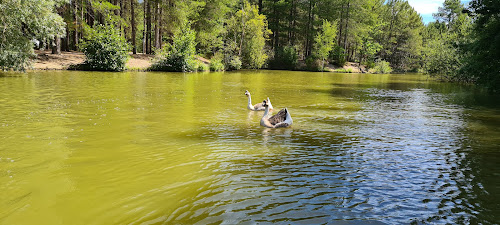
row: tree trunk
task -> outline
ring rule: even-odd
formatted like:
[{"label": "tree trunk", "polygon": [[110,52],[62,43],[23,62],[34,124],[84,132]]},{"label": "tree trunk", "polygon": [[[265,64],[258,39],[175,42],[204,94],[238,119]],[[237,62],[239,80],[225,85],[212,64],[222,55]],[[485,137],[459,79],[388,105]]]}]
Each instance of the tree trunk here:
[{"label": "tree trunk", "polygon": [[54,39],[54,41],[52,47],[52,54],[61,54],[61,38],[58,36],[57,35]]},{"label": "tree trunk", "polygon": [[[119,13],[120,10],[119,9],[115,9],[114,12],[115,15],[120,15],[120,11]],[[118,0],[114,0],[113,4],[116,6],[118,6]]]},{"label": "tree trunk", "polygon": [[64,51],[70,52],[68,51],[70,51],[70,46],[69,48],[70,44],[69,43],[71,39],[70,35],[71,37],[70,32],[69,25],[67,25],[66,28],[66,37],[63,45],[64,47]]},{"label": "tree trunk", "polygon": [[348,29],[350,8],[350,2],[348,2],[347,5],[347,9],[345,21],[344,38],[344,48],[347,52],[347,43]]},{"label": "tree trunk", "polygon": [[163,9],[164,8],[160,7],[160,12],[159,27],[159,49],[163,48],[162,47],[162,38],[163,34],[162,29],[163,31],[162,26],[162,21]]},{"label": "tree trunk", "polygon": [[339,34],[337,38],[338,38],[337,43],[338,46],[341,46],[341,44],[343,33],[342,34],[343,30],[343,26],[344,18],[343,19],[344,13],[344,4],[342,4],[342,8],[340,14],[340,20],[338,28],[339,26]]},{"label": "tree trunk", "polygon": [[306,36],[305,51],[305,55],[306,57],[310,55],[311,54],[311,50],[309,47],[311,44],[311,33],[312,13],[313,0],[309,0],[308,17],[307,25],[306,30]]},{"label": "tree trunk", "polygon": [[[125,16],[126,18],[127,7],[126,0],[120,0],[120,8],[121,8],[120,12],[120,16],[125,22],[126,20]],[[128,35],[127,29],[124,25],[123,27],[123,30],[125,39],[127,40],[127,33]]]},{"label": "tree trunk", "polygon": [[[73,50],[77,50],[78,42],[78,7],[77,0],[73,0],[73,18],[75,26],[74,25],[73,38],[73,43],[72,48]],[[69,39],[68,37],[68,41],[69,43]],[[83,14],[83,9],[82,12]],[[68,34],[69,36],[69,31]]]},{"label": "tree trunk", "polygon": [[137,0],[130,0],[131,12],[131,22],[132,32],[131,36],[132,42],[133,54],[135,54],[137,53],[136,44],[136,28],[135,13],[134,8],[135,10],[135,1]]},{"label": "tree trunk", "polygon": [[152,42],[152,36],[151,11],[151,7],[152,3],[150,2],[153,0],[148,0],[150,1],[144,1],[147,2],[146,7],[146,52],[147,54],[151,54]]},{"label": "tree trunk", "polygon": [[160,48],[161,39],[160,36],[160,23],[161,19],[160,10],[160,4],[159,2],[155,2],[155,47],[158,51]]},{"label": "tree trunk", "polygon": [[275,29],[273,33],[273,46],[272,46],[275,51],[279,45],[279,17],[277,12],[277,8],[276,4],[278,0],[274,0],[273,5],[274,23]]},{"label": "tree trunk", "polygon": [[143,21],[143,53],[146,54],[147,52],[147,31],[146,27],[147,21],[146,17],[147,18],[146,14],[147,10],[147,4],[148,0],[144,0],[143,5],[143,16],[144,14]]}]

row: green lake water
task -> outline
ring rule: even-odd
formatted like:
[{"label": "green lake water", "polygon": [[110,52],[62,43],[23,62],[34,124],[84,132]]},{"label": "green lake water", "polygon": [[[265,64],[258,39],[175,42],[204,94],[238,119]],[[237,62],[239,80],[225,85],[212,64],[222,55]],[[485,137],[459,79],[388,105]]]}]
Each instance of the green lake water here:
[{"label": "green lake water", "polygon": [[[490,95],[473,87],[439,82],[422,75],[378,75],[321,73],[278,71],[248,71],[217,73],[154,73],[134,72],[114,73],[59,71],[0,74],[0,224],[300,224],[479,224],[500,224],[500,96]],[[284,129],[268,129],[258,125],[263,112],[248,112],[245,90],[250,90],[254,105],[269,96],[276,111],[287,106],[294,120],[292,127]]]}]

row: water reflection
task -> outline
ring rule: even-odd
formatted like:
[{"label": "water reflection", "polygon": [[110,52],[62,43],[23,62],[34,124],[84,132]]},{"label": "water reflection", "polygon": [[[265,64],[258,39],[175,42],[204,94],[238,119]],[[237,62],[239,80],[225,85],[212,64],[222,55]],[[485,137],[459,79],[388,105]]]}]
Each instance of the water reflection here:
[{"label": "water reflection", "polygon": [[[149,224],[252,224],[256,223],[309,224],[477,224],[493,224],[499,222],[500,153],[500,109],[492,96],[456,85],[437,83],[420,75],[329,74],[275,71],[242,71],[233,73],[188,74],[174,73],[105,73],[57,72],[30,73],[10,79],[0,78],[0,110],[4,116],[0,120],[0,188],[0,223],[14,224],[44,221],[48,223]],[[277,110],[287,106],[294,118],[294,126],[284,129],[269,129],[258,126],[263,112],[247,111],[247,98],[240,93],[247,89],[255,96],[269,96]]]}]

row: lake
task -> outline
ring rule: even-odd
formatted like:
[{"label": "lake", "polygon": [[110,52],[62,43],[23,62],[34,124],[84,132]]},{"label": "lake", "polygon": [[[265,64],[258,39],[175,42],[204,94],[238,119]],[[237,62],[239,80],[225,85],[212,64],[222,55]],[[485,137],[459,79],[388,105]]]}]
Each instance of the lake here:
[{"label": "lake", "polygon": [[[252,70],[220,73],[167,73],[135,72],[113,73],[65,71],[46,71],[0,74],[0,224],[409,224],[500,224],[500,96],[490,95],[474,87],[439,82],[420,74],[371,75]],[[269,96],[276,111],[286,106],[295,122],[291,128],[269,129],[258,125],[263,112],[248,111],[245,90],[250,90],[254,105]]]}]

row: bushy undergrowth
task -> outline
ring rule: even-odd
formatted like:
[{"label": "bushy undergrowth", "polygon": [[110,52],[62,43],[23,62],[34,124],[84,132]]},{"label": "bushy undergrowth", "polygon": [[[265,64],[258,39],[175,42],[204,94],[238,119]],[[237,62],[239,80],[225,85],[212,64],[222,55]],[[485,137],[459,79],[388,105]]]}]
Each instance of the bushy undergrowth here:
[{"label": "bushy undergrowth", "polygon": [[298,60],[298,55],[296,49],[292,46],[286,46],[281,48],[280,48],[275,52],[274,56],[269,62],[269,68],[274,69],[281,69],[292,70],[296,69],[296,67]]},{"label": "bushy undergrowth", "polygon": [[227,70],[238,70],[242,68],[242,62],[240,58],[241,57],[235,56],[229,56],[231,57],[227,57],[226,62],[227,60],[226,66]]},{"label": "bushy undergrowth", "polygon": [[79,46],[82,51],[86,56],[85,67],[91,70],[112,71],[122,71],[125,69],[125,65],[128,59],[128,54],[129,46],[124,38],[117,29],[112,26],[97,25],[96,27],[87,29],[87,36]]},{"label": "bushy undergrowth", "polygon": [[389,62],[382,60],[377,60],[379,61],[375,62],[374,73],[385,74],[391,73],[393,71],[389,63]]},{"label": "bushy undergrowth", "polygon": [[342,68],[335,69],[335,72],[342,73],[353,73],[353,72],[352,68],[346,68],[348,69],[343,68]]},{"label": "bushy undergrowth", "polygon": [[306,66],[306,70],[311,71],[322,71],[322,63],[320,59],[314,56],[310,56],[305,59]]},{"label": "bushy undergrowth", "polygon": [[218,53],[217,53],[211,58],[210,65],[210,71],[224,71],[225,69],[225,67],[223,63],[223,58],[222,54]]},{"label": "bushy undergrowth", "polygon": [[342,47],[338,46],[335,46],[330,54],[330,58],[329,58],[332,63],[337,66],[344,66],[346,62],[346,58],[345,51]]},{"label": "bushy undergrowth", "polygon": [[153,63],[149,69],[149,70],[154,71],[183,72],[189,72],[196,71],[199,67],[195,56],[196,50],[196,44],[195,40],[196,36],[195,32],[187,28],[174,36],[173,44],[165,47],[159,52],[153,61]]}]

